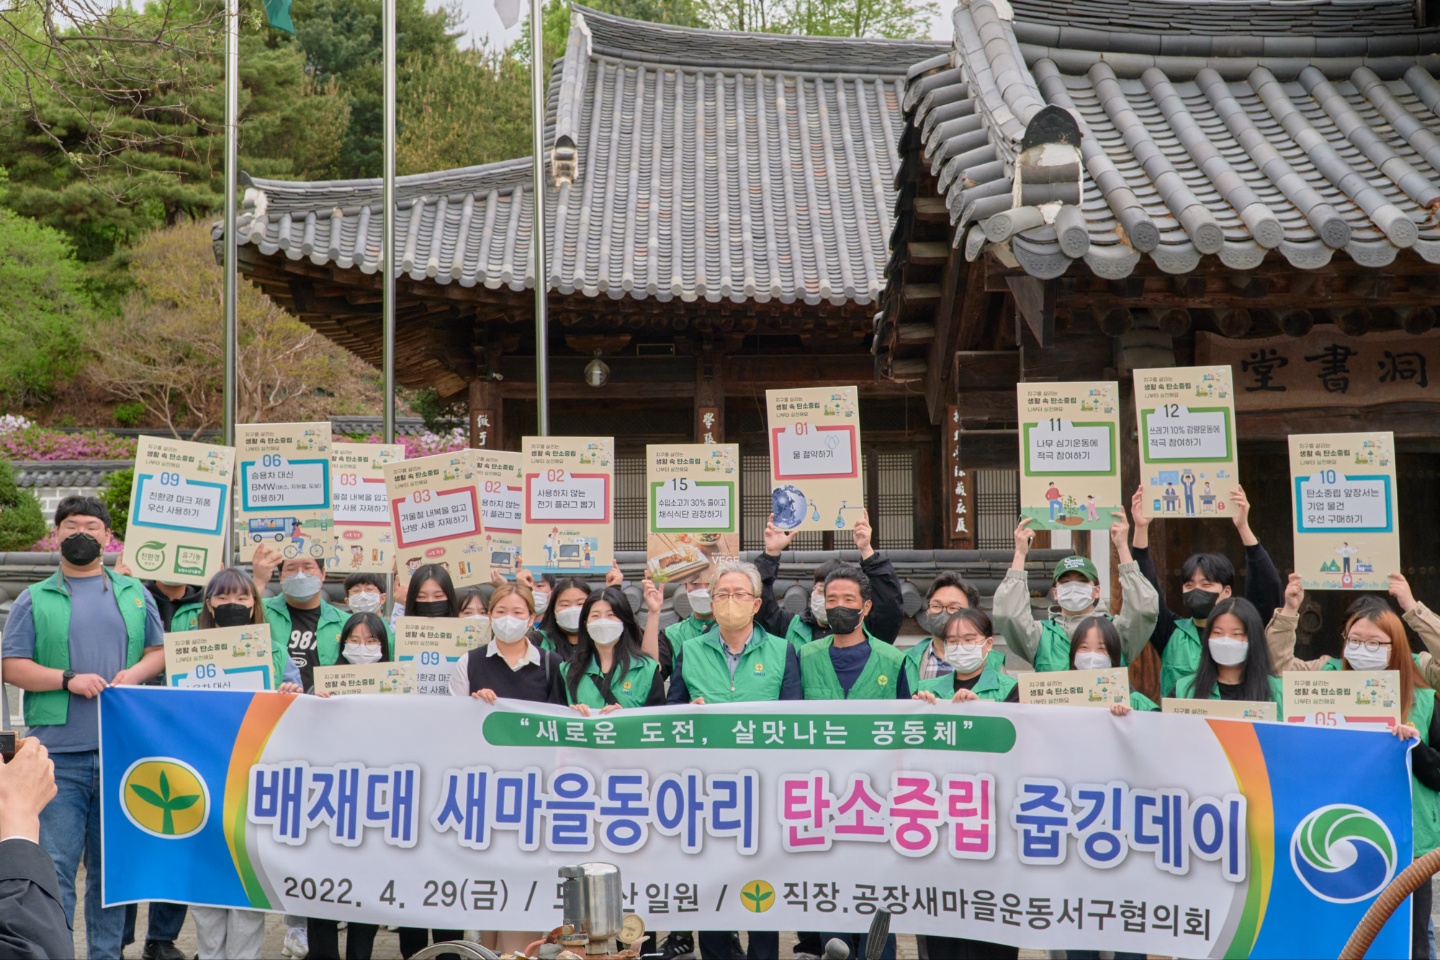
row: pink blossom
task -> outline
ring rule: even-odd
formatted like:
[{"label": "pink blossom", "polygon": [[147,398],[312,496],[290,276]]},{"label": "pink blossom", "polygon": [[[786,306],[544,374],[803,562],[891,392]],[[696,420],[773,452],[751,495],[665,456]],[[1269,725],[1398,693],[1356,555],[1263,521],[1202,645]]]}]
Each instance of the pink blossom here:
[{"label": "pink blossom", "polygon": [[0,455],[14,461],[73,461],[96,460],[128,460],[135,456],[137,442],[135,438],[117,436],[101,431],[63,432],[32,425],[19,429],[0,431]]},{"label": "pink blossom", "polygon": [[[45,537],[35,543],[31,549],[35,552],[57,552],[59,548],[53,528]],[[112,531],[110,539],[103,549],[103,553],[120,553],[124,548],[124,543],[115,537]]]},{"label": "pink blossom", "polygon": [[[468,435],[465,429],[458,427],[448,433],[438,434],[427,431],[419,435],[398,435],[396,441],[405,447],[405,458],[409,459],[468,449]],[[367,443],[383,443],[381,435],[373,433],[361,441]]]}]

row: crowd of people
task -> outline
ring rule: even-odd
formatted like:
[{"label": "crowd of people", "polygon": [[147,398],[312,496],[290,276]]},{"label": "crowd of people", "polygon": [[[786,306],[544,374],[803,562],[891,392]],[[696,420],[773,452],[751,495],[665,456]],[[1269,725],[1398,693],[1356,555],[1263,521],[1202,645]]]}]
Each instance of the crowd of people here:
[{"label": "crowd of people", "polygon": [[[643,627],[613,568],[600,589],[579,578],[496,580],[491,590],[457,589],[442,565],[420,565],[386,620],[387,578],[358,572],[345,579],[345,610],[324,599],[322,568],[310,557],[283,559],[273,549],[257,549],[250,571],[227,568],[201,587],[135,580],[123,564],[107,571],[100,551],[111,530],[108,509],[95,498],[69,497],[55,511],[61,569],[15,601],[3,639],[3,676],[23,690],[28,739],[0,776],[0,951],[17,955],[59,956],[64,931],[42,931],[30,954],[12,944],[15,916],[75,918],[77,871],[83,857],[88,877],[85,908],[88,957],[116,957],[135,936],[135,908],[101,906],[97,697],[107,686],[160,682],[165,632],[269,623],[277,689],[309,695],[317,667],[391,660],[394,616],[487,618],[492,640],[457,661],[449,693],[492,703],[501,697],[567,706],[586,717],[660,705],[844,699],[1016,703],[1019,687],[996,643],[1038,672],[1125,667],[1152,645],[1161,659],[1161,697],[1281,702],[1281,670],[1398,670],[1402,679],[1403,717],[1394,734],[1420,740],[1413,754],[1414,857],[1440,847],[1440,734],[1433,690],[1440,682],[1440,618],[1413,597],[1403,576],[1391,574],[1391,599],[1362,595],[1345,617],[1342,657],[1300,661],[1294,654],[1302,590],[1296,576],[1287,585],[1248,525],[1249,503],[1237,488],[1234,521],[1245,551],[1245,596],[1235,594],[1236,566],[1221,553],[1201,553],[1186,559],[1180,584],[1183,614],[1170,611],[1148,546],[1150,521],[1140,492],[1111,526],[1123,602],[1113,618],[1102,608],[1101,578],[1093,561],[1077,553],[1054,567],[1051,591],[1058,613],[1038,621],[1033,612],[1026,564],[1034,536],[1027,519],[1016,526],[1014,558],[986,613],[976,588],[957,573],[940,573],[929,587],[918,621],[928,638],[904,651],[895,645],[905,617],[899,577],[890,561],[873,547],[867,517],[853,527],[860,563],[831,560],[814,570],[811,600],[798,616],[785,611],[774,594],[780,559],[794,534],[767,523],[758,561],[717,560],[707,581],[683,585],[691,615],[661,631],[662,591],[645,580]],[[180,960],[175,942],[188,912],[193,918],[201,960],[259,958],[265,919],[259,912],[156,903],[148,911],[143,960]],[[671,931],[658,946],[667,960],[698,953],[707,960],[778,958],[778,933],[752,932],[744,952],[735,931]],[[287,917],[286,956],[339,960],[341,929],[335,921]],[[1015,947],[932,935],[927,955],[949,959],[1017,957]],[[1413,957],[1428,956],[1429,884],[1415,893]],[[344,931],[346,960],[370,957],[377,927],[350,922]],[[463,935],[459,930],[400,929],[402,955]],[[863,952],[863,932],[803,932],[795,953],[819,955],[824,940],[837,936]],[[511,951],[539,937],[536,931],[486,933],[487,945]],[[1155,701],[1138,692],[1110,709],[1118,716],[1157,710]],[[53,798],[16,800],[22,782],[38,797],[48,775]],[[1412,658],[1405,624],[1418,634],[1427,652]],[[278,567],[280,594],[261,596]],[[1099,954],[1069,950],[1071,960]]]}]

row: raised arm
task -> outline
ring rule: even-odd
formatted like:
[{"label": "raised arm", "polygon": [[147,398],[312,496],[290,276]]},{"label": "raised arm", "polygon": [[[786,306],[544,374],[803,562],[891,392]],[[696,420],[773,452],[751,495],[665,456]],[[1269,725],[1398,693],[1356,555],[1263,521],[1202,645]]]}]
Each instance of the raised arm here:
[{"label": "raised arm", "polygon": [[1131,510],[1133,558],[1141,575],[1150,585],[1156,596],[1156,621],[1149,640],[1156,648],[1157,653],[1162,653],[1174,630],[1175,621],[1179,618],[1168,607],[1164,599],[1164,592],[1158,577],[1158,573],[1148,547],[1148,529],[1151,521],[1145,508],[1145,494],[1143,486],[1138,486],[1131,500]]},{"label": "raised arm", "polygon": [[1120,562],[1117,572],[1122,591],[1123,601],[1121,609],[1115,619],[1115,625],[1121,639],[1122,650],[1127,659],[1133,661],[1138,658],[1153,635],[1158,617],[1159,597],[1154,587],[1145,577],[1132,557],[1128,542],[1129,528],[1122,511],[1111,515],[1116,518],[1111,528],[1111,539],[1116,548]]},{"label": "raised arm", "polygon": [[1276,611],[1266,629],[1266,640],[1271,656],[1273,668],[1277,674],[1286,671],[1319,670],[1324,667],[1329,658],[1323,656],[1313,660],[1301,660],[1294,655],[1299,609],[1304,596],[1300,575],[1291,573],[1284,595],[1284,606]]},{"label": "raised arm", "polygon": [[1029,587],[1025,564],[1035,532],[1028,528],[1032,518],[1026,517],[1020,520],[1014,532],[1015,547],[1011,566],[1006,572],[993,597],[992,616],[996,633],[1005,639],[1010,649],[1028,663],[1033,664],[1036,650],[1043,631],[1042,625],[1035,621],[1031,608]]},{"label": "raised arm", "polygon": [[650,578],[646,577],[643,581],[644,599],[647,611],[647,616],[642,638],[642,652],[659,662],[663,662],[660,658],[660,646],[659,642],[660,630],[661,608],[663,604],[663,594]]},{"label": "raised arm", "polygon": [[761,606],[755,619],[767,632],[775,636],[785,637],[788,632],[791,618],[780,605],[775,595],[774,585],[778,572],[781,552],[788,547],[796,531],[785,531],[775,526],[773,513],[767,520],[763,535],[764,553],[755,560],[762,580]]},{"label": "raised arm", "polygon": [[894,645],[904,618],[901,582],[889,558],[875,550],[870,542],[872,534],[867,512],[862,512],[861,519],[857,522],[853,532],[855,543],[861,554],[861,567],[871,582],[872,596],[872,610],[865,620],[866,629],[877,639]]},{"label": "raised arm", "polygon": [[1440,616],[1415,598],[1406,578],[1398,572],[1391,572],[1389,576],[1389,592],[1402,610],[1402,620],[1416,632],[1425,648],[1418,658],[1418,665],[1427,683],[1432,687],[1440,687]]}]

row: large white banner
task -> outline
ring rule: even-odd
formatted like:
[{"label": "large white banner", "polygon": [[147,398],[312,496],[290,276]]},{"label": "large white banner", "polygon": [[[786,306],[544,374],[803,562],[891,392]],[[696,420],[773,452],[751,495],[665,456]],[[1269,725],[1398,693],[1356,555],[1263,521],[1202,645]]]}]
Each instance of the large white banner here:
[{"label": "large white banner", "polygon": [[[896,931],[972,937],[1042,949],[1106,949],[1179,956],[1334,956],[1376,893],[1411,858],[1409,778],[1405,744],[1386,734],[1159,714],[1114,717],[1106,711],[1047,706],[811,702],[635,709],[589,720],[560,708],[449,697],[358,696],[325,700],[284,695],[116,688],[101,695],[106,903],[165,900],[276,910],[298,915],[436,928],[548,930],[559,923],[558,866],[600,859],[621,866],[626,904],[655,929],[864,930],[876,908],[891,910]],[[1377,955],[1398,955],[1409,941],[1404,909],[1377,944]]]}]

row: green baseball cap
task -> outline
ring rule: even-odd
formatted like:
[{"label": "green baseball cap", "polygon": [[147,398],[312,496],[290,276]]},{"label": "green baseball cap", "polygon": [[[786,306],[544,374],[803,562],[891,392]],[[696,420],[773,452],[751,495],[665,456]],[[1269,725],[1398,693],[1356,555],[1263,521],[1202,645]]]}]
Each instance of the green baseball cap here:
[{"label": "green baseball cap", "polygon": [[1094,584],[1099,582],[1098,570],[1092,561],[1087,557],[1077,554],[1065,558],[1057,563],[1053,577],[1053,581],[1059,581],[1062,576],[1068,573],[1075,572],[1081,573]]}]

